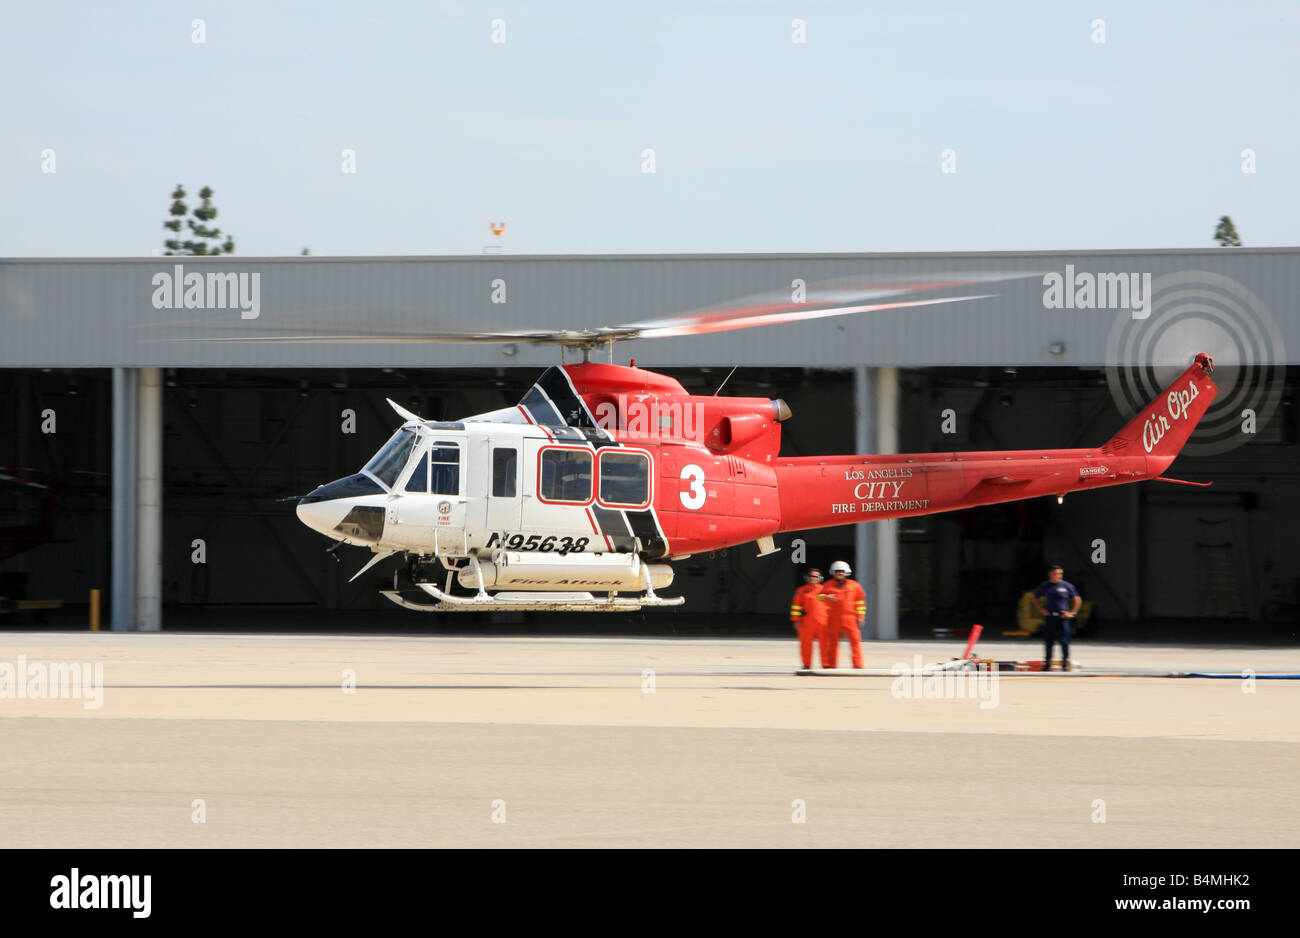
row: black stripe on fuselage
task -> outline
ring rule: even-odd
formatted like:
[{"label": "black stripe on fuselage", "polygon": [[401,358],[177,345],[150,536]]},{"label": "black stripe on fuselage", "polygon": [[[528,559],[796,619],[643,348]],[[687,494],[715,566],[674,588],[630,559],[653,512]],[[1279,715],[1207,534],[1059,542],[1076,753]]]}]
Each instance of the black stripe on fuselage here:
[{"label": "black stripe on fuselage", "polygon": [[603,507],[593,503],[592,510],[602,534],[610,539],[613,548],[616,552],[628,553],[636,551],[636,546],[631,529],[626,519],[620,510]]},{"label": "black stripe on fuselage", "polygon": [[536,383],[546,394],[554,404],[566,424],[571,427],[580,428],[598,429],[585,403],[573,387],[566,373],[560,367],[552,366],[545,371]]},{"label": "black stripe on fuselage", "polygon": [[643,551],[648,559],[658,559],[666,556],[667,546],[658,523],[658,519],[651,508],[637,510],[627,510],[623,513],[634,537],[640,540]]},{"label": "black stripe on fuselage", "polygon": [[563,426],[564,423],[559,413],[541,390],[535,384],[521,401],[521,406],[527,409],[534,420],[539,424],[549,427]]},{"label": "black stripe on fuselage", "polygon": [[[554,365],[545,371],[521,403],[537,423],[546,425],[556,440],[578,445],[589,444],[597,451],[604,446],[618,448],[623,445],[595,423],[590,412],[562,369]],[[615,509],[592,505],[592,512],[601,535],[607,537],[616,552],[633,552],[639,539],[642,552],[650,559],[663,558],[667,553],[667,545],[653,507],[642,509]]]}]

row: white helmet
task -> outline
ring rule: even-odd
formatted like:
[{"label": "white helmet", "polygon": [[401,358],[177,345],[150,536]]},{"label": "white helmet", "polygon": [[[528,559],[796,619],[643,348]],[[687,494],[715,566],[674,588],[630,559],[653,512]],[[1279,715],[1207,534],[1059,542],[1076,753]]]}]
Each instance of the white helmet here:
[{"label": "white helmet", "polygon": [[829,570],[832,576],[842,572],[847,576],[851,575],[852,571],[848,564],[843,561],[837,561],[832,563]]}]

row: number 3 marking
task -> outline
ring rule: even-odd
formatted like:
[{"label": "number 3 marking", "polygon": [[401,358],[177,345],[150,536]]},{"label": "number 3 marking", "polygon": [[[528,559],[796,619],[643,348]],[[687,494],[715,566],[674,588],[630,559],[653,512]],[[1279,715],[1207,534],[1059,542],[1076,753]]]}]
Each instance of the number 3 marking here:
[{"label": "number 3 marking", "polygon": [[681,502],[685,508],[692,510],[700,509],[706,501],[706,494],[703,483],[705,474],[700,466],[692,464],[684,466],[679,477],[683,480],[691,480],[689,491],[680,491]]}]

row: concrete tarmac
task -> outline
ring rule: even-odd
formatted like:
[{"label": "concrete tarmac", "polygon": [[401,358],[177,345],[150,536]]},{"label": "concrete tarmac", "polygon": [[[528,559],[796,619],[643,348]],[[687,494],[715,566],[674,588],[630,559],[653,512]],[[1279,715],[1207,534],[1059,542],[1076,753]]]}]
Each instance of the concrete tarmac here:
[{"label": "concrete tarmac", "polygon": [[[1295,779],[1300,776],[1300,681],[1261,679],[1269,673],[1300,673],[1300,649],[1074,645],[1082,673],[1000,674],[996,683],[928,684],[891,672],[959,654],[958,642],[867,643],[868,675],[796,676],[794,640],[607,639],[80,633],[0,633],[0,842],[16,847],[723,847],[1300,847]],[[39,683],[55,663],[102,668],[102,688],[57,698]],[[1248,673],[1229,680],[1096,675],[1128,669]],[[999,658],[1037,658],[1040,645],[999,643],[983,650]]]}]

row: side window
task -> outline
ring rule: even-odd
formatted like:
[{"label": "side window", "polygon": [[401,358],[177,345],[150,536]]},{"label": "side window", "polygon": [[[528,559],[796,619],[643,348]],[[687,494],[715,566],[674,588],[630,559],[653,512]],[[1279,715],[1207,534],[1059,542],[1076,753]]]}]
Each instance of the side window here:
[{"label": "side window", "polygon": [[493,448],[492,493],[493,497],[515,497],[517,493],[517,450],[513,448]]},{"label": "side window", "polygon": [[407,493],[426,493],[428,489],[428,457],[427,453],[420,456],[406,484],[405,489]]},{"label": "side window", "polygon": [[636,452],[623,452],[611,449],[604,449],[600,452],[599,491],[600,502],[608,504],[642,506],[650,501],[649,459],[645,454]]},{"label": "side window", "polygon": [[550,448],[542,450],[540,457],[539,492],[541,498],[546,501],[580,503],[590,502],[592,495],[593,461],[591,451]]},{"label": "side window", "polygon": [[430,451],[430,493],[442,495],[459,495],[459,447],[455,442],[436,441]]}]

